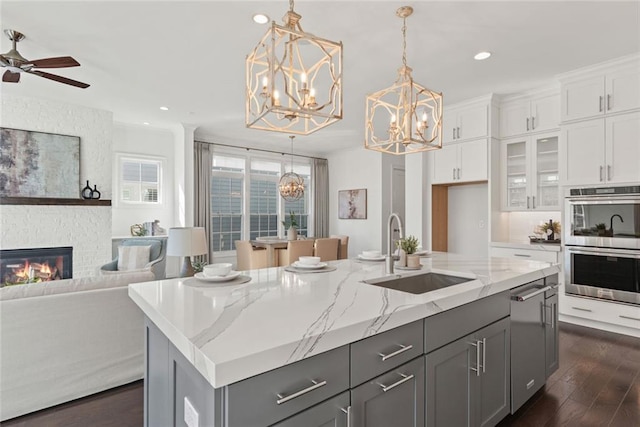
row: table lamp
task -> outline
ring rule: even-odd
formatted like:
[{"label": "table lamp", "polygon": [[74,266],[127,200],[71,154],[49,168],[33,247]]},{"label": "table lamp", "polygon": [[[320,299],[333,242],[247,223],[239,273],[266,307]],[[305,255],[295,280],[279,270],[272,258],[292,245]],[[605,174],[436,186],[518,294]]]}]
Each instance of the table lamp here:
[{"label": "table lamp", "polygon": [[191,261],[191,256],[200,255],[208,253],[208,249],[204,227],[176,227],[169,229],[168,237],[167,252],[167,256],[179,256],[184,257],[183,264],[180,273],[180,277],[189,277],[195,274]]}]

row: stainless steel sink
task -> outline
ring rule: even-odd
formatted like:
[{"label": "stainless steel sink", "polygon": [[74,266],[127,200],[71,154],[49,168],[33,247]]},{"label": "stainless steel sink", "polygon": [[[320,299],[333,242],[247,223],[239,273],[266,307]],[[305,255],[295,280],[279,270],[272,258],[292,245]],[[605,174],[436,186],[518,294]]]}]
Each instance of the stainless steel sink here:
[{"label": "stainless steel sink", "polygon": [[420,294],[470,281],[475,279],[453,276],[428,272],[430,273],[406,276],[401,276],[395,275],[372,279],[365,280],[362,282],[372,285],[414,294]]}]

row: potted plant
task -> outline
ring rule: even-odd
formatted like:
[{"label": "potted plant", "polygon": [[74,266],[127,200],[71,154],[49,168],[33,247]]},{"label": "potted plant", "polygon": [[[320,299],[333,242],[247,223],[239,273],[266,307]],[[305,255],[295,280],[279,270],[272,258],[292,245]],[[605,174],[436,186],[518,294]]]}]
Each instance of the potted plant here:
[{"label": "potted plant", "polygon": [[294,211],[290,211],[289,216],[289,221],[287,225],[287,220],[283,220],[282,223],[285,228],[288,226],[287,233],[287,240],[297,240],[297,229],[298,225],[297,220],[296,220]]},{"label": "potted plant", "polygon": [[406,266],[412,267],[416,267],[416,268],[420,266],[419,257],[415,255],[413,255],[417,250],[419,243],[418,239],[414,236],[411,235],[401,239],[397,243],[397,245],[400,250],[400,255],[399,266],[403,267]]}]

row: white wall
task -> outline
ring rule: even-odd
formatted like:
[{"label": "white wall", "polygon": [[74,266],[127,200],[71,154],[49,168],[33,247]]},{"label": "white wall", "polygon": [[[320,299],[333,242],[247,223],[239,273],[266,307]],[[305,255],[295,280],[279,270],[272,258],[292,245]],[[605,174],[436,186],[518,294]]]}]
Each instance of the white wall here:
[{"label": "white wall", "polygon": [[[12,249],[59,246],[73,246],[73,263],[74,277],[88,276],[96,272],[101,265],[111,260],[111,209],[107,207],[69,206],[11,206],[1,205],[0,210],[0,225],[2,230],[1,249]],[[0,126],[12,128],[79,136],[81,140],[80,155],[80,182],[68,184],[77,187],[78,193],[87,179],[102,192],[102,199],[111,199],[112,193],[111,170],[111,155],[113,120],[111,112],[42,99],[13,96],[3,94],[1,99]]]},{"label": "white wall", "polygon": [[[113,133],[113,170],[112,174],[114,193],[112,215],[112,236],[117,237],[130,236],[130,226],[134,224],[159,220],[161,227],[167,229],[178,225],[175,220],[175,188],[174,133],[169,130],[151,128],[147,126],[115,123]],[[163,165],[161,188],[162,188],[162,202],[157,205],[126,204],[119,202],[117,195],[119,173],[117,159],[119,155],[139,156],[162,161]]]},{"label": "white wall", "polygon": [[[359,147],[332,153],[328,156],[329,168],[329,184],[330,234],[341,234],[349,236],[349,256],[353,257],[367,249],[380,249],[384,251],[382,244],[381,224],[383,220],[381,215],[382,197],[382,181],[381,176],[382,154]],[[360,220],[350,219],[338,219],[338,190],[360,189],[367,188],[367,219]]]},{"label": "white wall", "polygon": [[[380,219],[381,251],[386,254],[388,248],[387,235],[388,220],[389,216],[392,212],[392,173],[394,167],[405,168],[405,156],[399,156],[387,154],[381,154],[381,166],[379,171],[379,175],[381,180],[381,196],[379,208],[380,210]],[[405,211],[403,216],[401,212],[401,218],[406,228],[406,195],[405,198]],[[360,149],[363,151],[370,151],[363,148]],[[406,169],[405,174],[406,177]]]},{"label": "white wall", "polygon": [[473,256],[488,256],[488,183],[453,186],[448,187],[448,252],[456,253]]}]

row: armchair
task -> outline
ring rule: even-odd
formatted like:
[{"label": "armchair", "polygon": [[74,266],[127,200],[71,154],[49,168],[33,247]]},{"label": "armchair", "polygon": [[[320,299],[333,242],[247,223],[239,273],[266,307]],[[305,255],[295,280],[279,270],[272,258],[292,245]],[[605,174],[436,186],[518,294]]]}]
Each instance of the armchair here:
[{"label": "armchair", "polygon": [[[149,261],[142,269],[147,269],[153,272],[156,280],[160,280],[165,278],[166,250],[166,241],[155,239],[128,239],[121,242],[119,246],[150,246]],[[102,275],[109,274],[114,274],[118,273],[118,256],[110,262],[100,267],[100,272]]]}]

